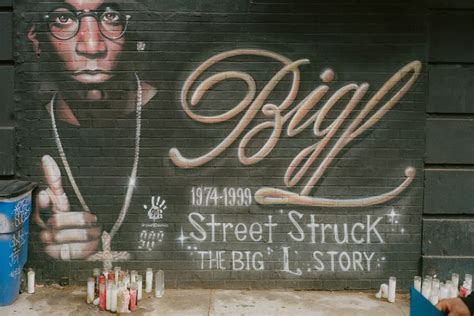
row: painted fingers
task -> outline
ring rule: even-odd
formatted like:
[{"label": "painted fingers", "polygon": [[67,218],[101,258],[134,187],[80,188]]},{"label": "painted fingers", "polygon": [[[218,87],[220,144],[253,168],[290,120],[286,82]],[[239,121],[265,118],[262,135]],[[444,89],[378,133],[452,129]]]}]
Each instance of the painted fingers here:
[{"label": "painted fingers", "polygon": [[78,259],[84,259],[96,252],[99,244],[99,240],[96,240],[85,243],[76,243],[54,244],[50,244],[45,247],[45,252],[50,256],[56,259],[66,261]]},{"label": "painted fingers", "polygon": [[[56,213],[59,212],[66,212],[70,211],[70,205],[62,184],[60,169],[54,159],[47,155],[42,157],[42,165],[45,177],[46,182],[49,187],[44,191],[48,194],[49,200],[48,202],[45,197],[47,196],[43,195],[43,208],[46,208],[50,203],[52,206],[52,211]],[[44,205],[47,203],[48,205]]]},{"label": "painted fingers", "polygon": [[[40,239],[45,245],[45,252],[52,257],[60,260],[83,259],[88,257],[98,250],[100,232],[100,228],[96,227],[97,217],[89,212],[71,212],[70,204],[63,187],[60,170],[57,164],[53,158],[47,155],[42,158],[42,166],[45,178],[47,184],[47,188],[38,194],[36,200],[36,210],[34,215],[34,219],[41,228]],[[50,216],[46,223],[42,220],[41,212],[49,213]]]}]

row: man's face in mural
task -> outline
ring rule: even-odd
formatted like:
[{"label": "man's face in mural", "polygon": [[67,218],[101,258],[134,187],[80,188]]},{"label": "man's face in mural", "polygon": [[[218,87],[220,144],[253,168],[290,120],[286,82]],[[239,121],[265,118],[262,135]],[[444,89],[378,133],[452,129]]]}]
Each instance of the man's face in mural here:
[{"label": "man's face in mural", "polygon": [[[80,84],[87,93],[86,99],[100,99],[102,95],[101,91],[103,84],[107,82],[112,78],[125,43],[125,37],[129,16],[122,13],[117,3],[101,0],[67,0],[54,7],[49,13],[44,15],[44,19],[47,29],[47,41],[62,64],[64,78],[66,82]],[[38,55],[41,51],[41,45],[34,31],[30,30],[28,36]]]}]

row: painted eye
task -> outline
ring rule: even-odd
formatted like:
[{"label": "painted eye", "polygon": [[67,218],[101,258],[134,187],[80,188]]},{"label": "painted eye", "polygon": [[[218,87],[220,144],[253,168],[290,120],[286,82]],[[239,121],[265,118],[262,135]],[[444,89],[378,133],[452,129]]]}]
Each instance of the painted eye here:
[{"label": "painted eye", "polygon": [[54,16],[53,22],[58,24],[61,25],[69,25],[73,23],[74,23],[74,19],[68,14],[58,14],[55,18]]},{"label": "painted eye", "polygon": [[104,22],[109,23],[116,23],[120,21],[121,20],[120,15],[119,13],[115,12],[105,12],[102,18]]}]

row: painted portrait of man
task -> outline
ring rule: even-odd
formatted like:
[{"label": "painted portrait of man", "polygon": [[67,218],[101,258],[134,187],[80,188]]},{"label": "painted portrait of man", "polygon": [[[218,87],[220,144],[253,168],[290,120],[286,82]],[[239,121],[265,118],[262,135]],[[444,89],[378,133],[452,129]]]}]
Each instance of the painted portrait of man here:
[{"label": "painted portrait of man", "polygon": [[[144,48],[145,43],[137,41],[133,27],[135,1],[84,0],[67,0],[63,1],[35,1],[30,3],[36,13],[27,29],[27,37],[42,69],[40,92],[47,96],[43,105],[52,135],[53,145],[50,152],[43,155],[40,163],[46,186],[37,194],[35,221],[41,228],[40,237],[47,255],[60,260],[85,259],[97,252],[100,246],[100,241],[109,243],[121,226],[128,211],[135,188],[140,151],[141,123],[142,110],[156,94],[156,89],[142,78],[130,63],[124,62],[124,55],[136,53]],[[98,224],[97,212],[103,213],[107,223],[114,223],[111,227]],[[89,186],[94,180],[102,185]],[[102,191],[102,199],[93,194]],[[97,154],[97,160],[91,157],[92,153]]]}]

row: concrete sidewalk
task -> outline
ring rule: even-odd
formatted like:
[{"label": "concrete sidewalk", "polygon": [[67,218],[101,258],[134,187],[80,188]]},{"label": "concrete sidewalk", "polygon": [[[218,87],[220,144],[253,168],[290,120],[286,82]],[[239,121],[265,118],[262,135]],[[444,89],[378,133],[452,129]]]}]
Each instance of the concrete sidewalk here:
[{"label": "concrete sidewalk", "polygon": [[[373,316],[382,315],[409,315],[408,295],[398,295],[396,304],[392,304],[385,301],[375,299],[373,293],[339,292],[266,290],[268,291],[209,290],[199,289],[197,290],[167,290],[164,297],[160,299],[154,299],[151,295],[145,298],[139,306],[139,310],[130,315],[226,315],[289,315],[293,316],[300,315],[369,315]],[[105,315],[109,312],[99,312],[98,308],[85,304],[85,289],[77,287],[69,287],[62,289],[50,287],[38,288],[34,295],[22,294],[13,305],[6,307],[0,307],[0,315],[25,315],[29,316],[38,315]]]}]

